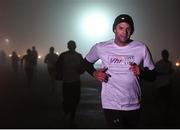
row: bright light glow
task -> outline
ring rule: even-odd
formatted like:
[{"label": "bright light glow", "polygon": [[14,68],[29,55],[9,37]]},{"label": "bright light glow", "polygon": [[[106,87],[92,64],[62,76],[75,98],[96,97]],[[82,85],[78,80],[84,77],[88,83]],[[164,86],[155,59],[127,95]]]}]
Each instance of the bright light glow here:
[{"label": "bright light glow", "polygon": [[107,31],[108,29],[108,21],[106,16],[105,15],[105,14],[98,12],[100,13],[96,12],[92,12],[90,13],[88,15],[88,13],[85,15],[82,22],[83,32],[86,33],[87,36],[98,37],[102,36],[103,35],[109,31]]},{"label": "bright light glow", "polygon": [[[10,59],[12,56],[12,54],[7,55],[9,56]],[[20,59],[21,55],[20,54],[17,55]]]},{"label": "bright light glow", "polygon": [[7,38],[5,40],[4,38],[4,43],[7,47],[10,43],[10,40]]},{"label": "bright light glow", "polygon": [[180,63],[178,62],[176,62],[176,66],[179,67],[180,65]]},{"label": "bright light glow", "polygon": [[40,55],[39,54],[38,59],[41,59],[43,57]]},{"label": "bright light glow", "polygon": [[59,52],[56,52],[57,55],[59,55]]},{"label": "bright light glow", "polygon": [[9,56],[10,59],[12,56],[12,54],[7,55]]},{"label": "bright light glow", "polygon": [[9,43],[9,39],[6,38],[5,41],[7,43]]},{"label": "bright light glow", "polygon": [[107,8],[96,6],[93,7],[85,8],[83,11],[79,12],[78,21],[75,21],[75,23],[77,22],[78,23],[77,30],[77,37],[80,41],[78,46],[77,46],[80,52],[82,52],[83,55],[86,55],[90,48],[91,47],[96,43],[98,42],[107,40],[111,38],[114,34],[112,31],[112,21],[114,20],[114,16],[112,19],[112,13],[111,15]]}]

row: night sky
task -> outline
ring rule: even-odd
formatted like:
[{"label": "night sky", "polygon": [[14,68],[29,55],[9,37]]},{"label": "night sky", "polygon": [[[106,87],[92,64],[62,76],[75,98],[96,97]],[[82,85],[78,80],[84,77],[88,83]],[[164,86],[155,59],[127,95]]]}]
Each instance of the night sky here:
[{"label": "night sky", "polygon": [[160,57],[160,51],[163,49],[168,49],[170,53],[170,59],[174,62],[179,59],[180,61],[180,45],[179,41],[180,33],[180,15],[178,14],[180,11],[180,0],[0,0],[0,48],[4,50],[8,54],[14,51],[21,55],[27,51],[25,50],[35,45],[37,49],[42,56],[49,52],[49,46],[54,46],[56,51],[61,52],[66,50],[66,43],[70,40],[75,40],[77,44],[77,50],[85,56],[91,47],[97,42],[108,40],[114,37],[112,30],[112,25],[116,16],[122,13],[127,13],[133,17],[135,25],[135,31],[131,38],[142,41],[146,43],[151,51],[154,61],[157,61]]}]

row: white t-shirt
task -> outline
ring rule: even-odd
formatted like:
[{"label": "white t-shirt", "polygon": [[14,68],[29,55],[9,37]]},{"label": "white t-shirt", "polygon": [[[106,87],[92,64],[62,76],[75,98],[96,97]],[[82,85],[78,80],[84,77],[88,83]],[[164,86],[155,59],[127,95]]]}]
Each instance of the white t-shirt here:
[{"label": "white t-shirt", "polygon": [[89,62],[94,63],[98,60],[101,59],[102,63],[102,68],[108,68],[107,73],[111,75],[107,83],[103,82],[102,85],[101,97],[102,103],[102,107],[107,109],[122,110],[134,110],[140,108],[140,101],[141,93],[139,81],[138,78],[140,77],[135,76],[131,70],[129,70],[130,66],[129,63],[132,62],[136,63],[138,65],[143,64],[144,67],[148,67],[150,70],[154,69],[154,64],[151,56],[149,51],[146,46],[146,45],[138,41],[133,41],[127,45],[122,47],[121,47],[114,43],[114,39],[104,42],[98,43],[92,47],[90,51],[87,55],[86,58]]}]

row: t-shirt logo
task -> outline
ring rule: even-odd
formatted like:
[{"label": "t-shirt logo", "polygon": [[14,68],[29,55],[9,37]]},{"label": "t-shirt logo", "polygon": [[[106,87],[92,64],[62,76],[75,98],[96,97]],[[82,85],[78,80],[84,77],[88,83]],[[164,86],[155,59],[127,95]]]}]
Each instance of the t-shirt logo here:
[{"label": "t-shirt logo", "polygon": [[124,67],[122,66],[126,67],[124,66],[128,67],[126,66],[130,64],[128,63],[133,63],[135,60],[134,56],[130,55],[112,55],[108,56],[108,64],[111,66],[115,66],[113,65],[118,66]]}]

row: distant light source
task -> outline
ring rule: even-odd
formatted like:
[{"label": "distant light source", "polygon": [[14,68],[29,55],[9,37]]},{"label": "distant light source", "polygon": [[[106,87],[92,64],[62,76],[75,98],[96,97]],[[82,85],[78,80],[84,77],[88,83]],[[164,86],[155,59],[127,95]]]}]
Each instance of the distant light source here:
[{"label": "distant light source", "polygon": [[180,62],[176,62],[175,66],[176,65],[178,68],[180,66]]},{"label": "distant light source", "polygon": [[12,56],[12,54],[7,55],[9,56],[10,59]]},{"label": "distant light source", "polygon": [[98,37],[103,35],[106,33],[107,33],[108,27],[108,21],[105,15],[105,14],[98,12],[89,12],[91,13],[87,13],[84,17],[82,23],[83,32],[86,33],[87,37],[88,36]]},{"label": "distant light source", "polygon": [[59,52],[56,52],[57,55],[59,55]]},{"label": "distant light source", "polygon": [[9,39],[6,38],[5,41],[7,43],[9,43]]},{"label": "distant light source", "polygon": [[40,55],[39,54],[38,59],[41,59],[43,57]]},{"label": "distant light source", "polygon": [[21,56],[19,53],[18,55],[19,59]]},{"label": "distant light source", "polygon": [[8,46],[10,44],[10,40],[7,38],[5,39],[4,40],[4,44]]}]

